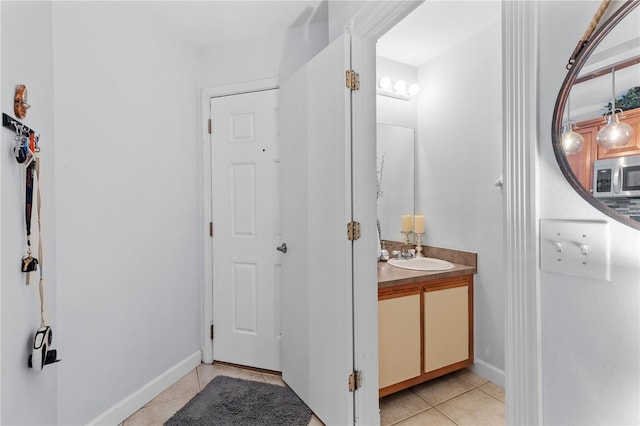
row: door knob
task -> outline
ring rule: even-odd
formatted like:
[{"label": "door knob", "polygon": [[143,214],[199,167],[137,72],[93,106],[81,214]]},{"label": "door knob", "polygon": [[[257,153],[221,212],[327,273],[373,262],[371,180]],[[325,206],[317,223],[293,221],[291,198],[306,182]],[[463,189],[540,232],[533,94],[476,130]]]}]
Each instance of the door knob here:
[{"label": "door knob", "polygon": [[286,253],[287,251],[287,247],[286,243],[282,243],[280,246],[276,247],[277,250],[283,253]]}]

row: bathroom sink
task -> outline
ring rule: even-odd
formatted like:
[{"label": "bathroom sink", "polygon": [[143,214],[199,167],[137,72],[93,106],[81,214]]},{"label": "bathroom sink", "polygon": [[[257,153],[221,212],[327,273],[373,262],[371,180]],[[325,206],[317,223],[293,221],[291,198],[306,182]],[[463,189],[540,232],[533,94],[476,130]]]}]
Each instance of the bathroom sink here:
[{"label": "bathroom sink", "polygon": [[447,261],[435,258],[421,257],[409,259],[389,259],[387,263],[397,268],[422,271],[429,271],[448,270],[454,268],[453,264]]}]

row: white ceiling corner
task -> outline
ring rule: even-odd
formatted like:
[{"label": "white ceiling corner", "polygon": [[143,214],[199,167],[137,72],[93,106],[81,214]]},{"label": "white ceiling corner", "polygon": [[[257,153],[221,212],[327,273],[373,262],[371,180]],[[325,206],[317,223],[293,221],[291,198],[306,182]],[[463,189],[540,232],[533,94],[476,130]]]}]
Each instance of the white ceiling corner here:
[{"label": "white ceiling corner", "polygon": [[389,59],[416,67],[420,67],[433,58],[441,54],[457,44],[461,43],[480,31],[499,22],[501,2],[496,0],[475,1],[471,0],[461,1],[427,0],[380,39],[377,44],[377,55]]},{"label": "white ceiling corner", "polygon": [[162,20],[182,38],[195,45],[201,47],[260,37],[266,34],[315,23],[326,22],[328,18],[327,0],[223,0],[174,0],[172,1],[154,1],[144,2],[151,12]]}]

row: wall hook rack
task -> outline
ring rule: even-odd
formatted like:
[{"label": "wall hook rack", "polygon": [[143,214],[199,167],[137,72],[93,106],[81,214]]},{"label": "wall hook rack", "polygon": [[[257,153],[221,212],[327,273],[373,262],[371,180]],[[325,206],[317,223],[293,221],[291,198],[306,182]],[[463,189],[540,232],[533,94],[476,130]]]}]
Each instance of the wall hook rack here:
[{"label": "wall hook rack", "polygon": [[16,132],[21,132],[27,134],[33,133],[38,139],[40,135],[32,129],[27,126],[23,124],[18,120],[2,112],[2,126]]}]

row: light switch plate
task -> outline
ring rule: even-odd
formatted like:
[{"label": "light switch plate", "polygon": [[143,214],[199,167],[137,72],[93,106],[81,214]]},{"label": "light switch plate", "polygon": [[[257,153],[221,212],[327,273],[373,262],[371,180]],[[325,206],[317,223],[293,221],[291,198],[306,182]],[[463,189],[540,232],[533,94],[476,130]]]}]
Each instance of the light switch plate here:
[{"label": "light switch plate", "polygon": [[571,220],[556,220],[542,219],[540,225],[540,249],[541,269],[545,271],[600,280],[610,281],[610,247],[609,224],[605,221]]}]

